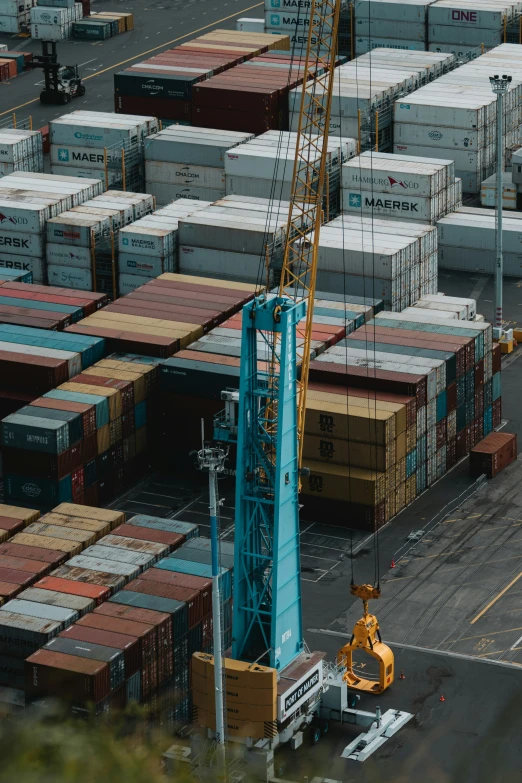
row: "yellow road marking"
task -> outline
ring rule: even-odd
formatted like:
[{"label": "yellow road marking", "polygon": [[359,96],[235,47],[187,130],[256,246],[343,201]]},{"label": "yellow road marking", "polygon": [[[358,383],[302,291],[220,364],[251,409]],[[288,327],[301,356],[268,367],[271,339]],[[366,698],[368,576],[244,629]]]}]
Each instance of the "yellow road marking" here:
[{"label": "yellow road marking", "polygon": [[[125,64],[149,54],[179,41],[237,16],[255,8],[263,5],[263,3],[257,3],[218,20],[171,40],[154,47],[106,68],[96,73],[84,77],[83,81],[94,78],[106,72],[120,67]],[[17,106],[11,108],[0,113],[0,117],[15,112],[24,107],[39,101],[39,97],[37,97]]]},{"label": "yellow road marking", "polygon": [[470,624],[472,625],[480,619],[500,598],[522,577],[522,572],[520,572],[503,590],[499,592],[495,598],[491,600],[483,610],[477,614]]},{"label": "yellow road marking", "polygon": [[[468,640],[479,639],[483,638],[483,634],[478,634],[476,635],[461,637],[458,639],[448,641],[447,644],[453,644],[461,641]],[[509,633],[522,630],[522,626],[513,628],[505,629],[498,631],[488,631],[492,636],[501,635],[499,634]]]}]

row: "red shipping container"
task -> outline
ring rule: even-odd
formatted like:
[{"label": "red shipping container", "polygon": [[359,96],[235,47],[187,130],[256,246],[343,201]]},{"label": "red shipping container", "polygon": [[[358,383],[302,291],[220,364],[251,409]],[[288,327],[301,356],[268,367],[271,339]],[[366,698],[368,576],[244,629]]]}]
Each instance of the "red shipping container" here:
[{"label": "red shipping container", "polygon": [[199,591],[201,598],[202,617],[208,615],[212,610],[212,580],[208,578],[174,572],[154,567],[143,572],[140,576],[140,580],[149,581],[186,588]]},{"label": "red shipping container", "polygon": [[2,598],[4,602],[13,598],[21,592],[24,588],[20,585],[8,582],[0,581],[0,598]]},{"label": "red shipping container", "polygon": [[482,386],[475,390],[474,395],[474,409],[476,417],[483,416],[484,412],[484,391]]},{"label": "red shipping container", "polygon": [[33,406],[57,410],[69,411],[78,413],[82,415],[83,429],[84,439],[96,433],[96,410],[94,405],[62,400],[58,400],[44,397],[42,397],[35,400],[31,403]]},{"label": "red shipping container", "polygon": [[17,76],[18,71],[17,60],[3,57],[0,59],[0,63],[7,64],[8,70],[9,78],[13,78]]},{"label": "red shipping container", "polygon": [[118,575],[76,567],[64,565],[50,573],[50,576],[63,578],[67,580],[76,581],[108,588],[112,594],[122,588],[125,583],[125,578]]},{"label": "red shipping container", "polygon": [[151,97],[141,97],[128,95],[124,95],[116,93],[114,97],[115,109],[115,113],[126,113],[131,112],[135,114],[149,116],[160,116],[165,119],[181,121],[191,123],[192,111],[191,103],[181,100]]},{"label": "red shipping container", "polygon": [[106,388],[112,388],[120,391],[122,407],[122,411],[126,412],[134,406],[134,389],[131,381],[120,380],[96,375],[89,375],[87,370],[74,377],[74,382],[105,387]]},{"label": "red shipping container", "polygon": [[42,394],[66,382],[69,378],[68,363],[58,359],[33,355],[0,351],[0,376],[7,387],[15,389],[19,388],[25,392],[32,391]]},{"label": "red shipping container", "polygon": [[72,484],[72,488],[73,502],[79,503],[80,502],[78,498],[83,494],[84,486],[84,468],[80,467],[73,472],[71,476]]},{"label": "red shipping container", "polygon": [[471,426],[468,426],[456,435],[456,456],[457,460],[458,460],[464,457],[469,453],[471,446]]},{"label": "red shipping container", "polygon": [[9,78],[9,64],[3,60],[0,60],[0,82],[7,81]]},{"label": "red shipping container", "polygon": [[140,527],[136,525],[132,525],[132,521],[120,526],[112,532],[112,535],[117,535],[147,541],[169,545],[172,551],[180,546],[185,540],[185,536],[177,533],[170,533],[166,531]]},{"label": "red shipping container", "polygon": [[50,139],[49,124],[39,129],[42,136],[43,154],[50,154]]},{"label": "red shipping container", "polygon": [[288,115],[281,112],[277,112],[258,114],[244,111],[235,111],[202,107],[194,107],[192,115],[192,125],[199,127],[208,127],[226,130],[252,133],[259,135],[269,130],[288,130]]},{"label": "red shipping container", "polygon": [[502,418],[501,415],[501,398],[500,398],[493,402],[492,406],[493,428],[500,426]]},{"label": "red shipping container", "polygon": [[98,454],[97,434],[95,433],[91,435],[83,440],[83,454],[84,464],[94,459]]},{"label": "red shipping container", "polygon": [[49,563],[56,567],[70,556],[64,551],[46,549],[34,546],[11,543],[0,544],[0,554],[11,555],[17,557],[35,560]]},{"label": "red shipping container", "polygon": [[[115,352],[144,354],[158,358],[168,358],[179,350],[179,340],[170,338],[151,335],[144,335],[134,332],[102,327],[93,327],[86,325],[75,324],[64,330],[68,332],[107,338],[109,352]],[[65,381],[60,381],[56,386]],[[2,366],[0,361],[0,371]]]},{"label": "red shipping container", "polygon": [[52,567],[51,564],[40,561],[0,554],[0,568],[14,569],[23,572],[27,572],[35,576],[41,576],[49,572]]},{"label": "red shipping container", "polygon": [[19,585],[27,586],[35,581],[37,577],[33,573],[12,568],[0,567],[0,582],[8,582]]},{"label": "red shipping container", "polygon": [[[0,519],[0,530],[4,530],[9,532],[12,535],[23,530],[27,523],[20,519],[5,517],[1,516]],[[5,456],[6,450],[4,450],[3,455],[3,459],[5,460]],[[3,468],[6,472],[5,462]]]},{"label": "red shipping container", "polygon": [[86,597],[94,600],[97,606],[108,599],[112,593],[109,588],[92,584],[69,580],[63,578],[51,576],[47,576],[34,584],[34,587],[74,595]]},{"label": "red shipping container", "polygon": [[494,477],[517,458],[517,437],[515,434],[500,432],[492,432],[472,449],[470,453],[470,470],[472,474],[478,476],[484,473],[490,479]]},{"label": "red shipping container", "polygon": [[110,682],[109,667],[107,663],[101,662],[48,650],[41,649],[29,656],[25,663],[25,688],[26,698],[30,701],[41,698],[51,697],[79,704],[90,702],[98,703],[107,697],[110,691]]},{"label": "red shipping container", "polygon": [[84,505],[88,505],[94,507],[99,507],[99,491],[98,482],[89,487],[84,490]]},{"label": "red shipping container", "polygon": [[201,622],[202,618],[202,604],[199,591],[175,585],[162,584],[158,582],[142,580],[138,578],[130,582],[124,589],[125,590],[157,596],[181,601],[187,604],[188,620],[188,625],[189,629]]},{"label": "red shipping container", "polygon": [[103,645],[124,651],[125,661],[125,674],[127,679],[135,673],[140,670],[141,660],[139,641],[136,637],[89,627],[79,625],[76,623],[57,635],[61,637]]},{"label": "red shipping container", "polygon": [[130,636],[134,636],[139,639],[141,661],[144,662],[157,658],[157,649],[155,639],[154,626],[116,618],[107,618],[94,612],[79,619],[76,624],[101,630],[112,631]]},{"label": "red shipping container", "polygon": [[[105,306],[109,301],[108,295],[99,293],[58,287],[52,287],[36,284],[30,284],[30,291],[48,294],[52,289],[53,295],[82,300],[90,301],[95,303],[97,309]],[[24,292],[28,290],[28,285],[25,283],[13,282],[4,283],[4,289],[12,289]]]},{"label": "red shipping container", "polygon": [[447,409],[447,414],[457,409],[457,386],[456,382],[454,382],[448,386],[446,391]]},{"label": "red shipping container", "polygon": [[484,382],[484,359],[481,359],[475,366],[474,378],[475,388],[482,385]]},{"label": "red shipping container", "polygon": [[447,442],[446,461],[446,468],[447,470],[455,464],[456,460],[456,440],[455,438]]}]

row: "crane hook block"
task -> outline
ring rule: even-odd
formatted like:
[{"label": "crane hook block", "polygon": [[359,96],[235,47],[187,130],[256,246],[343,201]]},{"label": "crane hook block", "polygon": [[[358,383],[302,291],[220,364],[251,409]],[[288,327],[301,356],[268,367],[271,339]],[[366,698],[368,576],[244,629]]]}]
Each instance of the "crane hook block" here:
[{"label": "crane hook block", "polygon": [[356,584],[352,584],[350,590],[351,590],[351,594],[357,597],[366,602],[372,599],[376,599],[380,598],[381,594],[381,589],[378,587],[374,587],[369,584],[358,585]]}]

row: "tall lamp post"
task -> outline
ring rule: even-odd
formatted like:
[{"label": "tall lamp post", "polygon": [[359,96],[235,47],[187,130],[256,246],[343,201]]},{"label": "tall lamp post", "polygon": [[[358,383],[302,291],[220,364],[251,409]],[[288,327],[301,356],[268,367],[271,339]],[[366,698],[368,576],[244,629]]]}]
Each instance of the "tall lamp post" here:
[{"label": "tall lamp post", "polygon": [[497,183],[496,224],[496,257],[495,280],[495,301],[494,338],[499,340],[502,335],[503,313],[502,288],[503,282],[503,255],[502,232],[503,180],[503,102],[504,94],[508,92],[512,77],[505,75],[495,75],[489,78],[492,90],[497,97]]}]

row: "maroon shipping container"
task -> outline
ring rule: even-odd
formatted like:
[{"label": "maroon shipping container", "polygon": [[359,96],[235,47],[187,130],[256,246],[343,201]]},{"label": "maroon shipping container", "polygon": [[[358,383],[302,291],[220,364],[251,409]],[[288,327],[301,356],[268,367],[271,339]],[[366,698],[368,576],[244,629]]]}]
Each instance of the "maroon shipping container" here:
[{"label": "maroon shipping container", "polygon": [[28,285],[26,290],[22,291],[16,291],[12,289],[3,289],[2,296],[28,300],[28,306],[31,300],[63,305],[67,305],[82,309],[85,316],[86,316],[96,311],[96,303],[90,300],[64,296],[62,293],[54,294],[54,288],[49,286],[47,294],[40,291],[32,292],[32,287]]},{"label": "maroon shipping container", "polygon": [[119,300],[114,304],[107,307],[106,311],[117,313],[128,314],[144,317],[194,324],[203,326],[204,331],[210,330],[214,325],[214,319],[205,319],[203,322],[200,316],[186,313],[180,313],[176,310],[163,303],[151,302],[147,302],[143,300],[135,300],[127,301],[126,297]]},{"label": "maroon shipping container", "polygon": [[70,556],[64,551],[46,549],[34,546],[9,543],[0,544],[0,554],[9,555],[17,557],[35,560],[49,563],[56,567]]},{"label": "maroon shipping container", "polygon": [[500,426],[502,418],[501,409],[501,398],[500,398],[493,402],[492,406],[493,426],[495,428]]},{"label": "maroon shipping container", "polygon": [[140,661],[145,662],[157,658],[157,648],[155,640],[154,626],[147,624],[126,620],[119,618],[109,618],[94,612],[79,619],[76,624],[77,625],[124,634],[128,636],[133,636],[139,639]]},{"label": "maroon shipping container", "polygon": [[9,79],[9,64],[3,60],[0,60],[0,80],[1,82],[6,81]]},{"label": "maroon shipping container", "polygon": [[4,473],[10,473],[31,475],[37,477],[43,477],[53,480],[58,480],[69,474],[72,470],[71,449],[68,449],[60,454],[56,455],[40,452],[34,452],[22,449],[17,449],[5,447],[2,451],[2,456],[3,460],[2,464]]},{"label": "maroon shipping container", "polygon": [[438,450],[444,446],[446,441],[447,423],[446,416],[436,424],[436,449]]},{"label": "maroon shipping container", "polygon": [[84,499],[83,504],[95,507],[99,507],[100,504],[99,499],[99,486],[97,481],[96,483],[89,487],[84,490]]},{"label": "maroon shipping container", "polygon": [[330,363],[315,360],[310,363],[310,381],[342,386],[356,386],[368,389],[384,391],[390,393],[396,393],[416,397],[417,409],[426,405],[426,377],[404,373]]},{"label": "maroon shipping container", "polygon": [[115,632],[111,632],[99,629],[81,626],[76,623],[60,633],[59,632],[58,636],[101,645],[114,648],[123,651],[125,659],[125,675],[127,679],[135,673],[140,670],[140,661],[141,659],[138,638]]},{"label": "maroon shipping container", "polygon": [[[27,523],[23,519],[0,516],[0,530],[4,530],[8,532],[12,535],[23,530]],[[5,464],[5,450],[3,453],[3,470],[6,471]]]},{"label": "maroon shipping container", "polygon": [[85,463],[89,462],[97,456],[98,452],[97,435],[95,433],[87,438],[84,438],[83,445],[83,459]]},{"label": "maroon shipping container", "polygon": [[9,305],[0,305],[0,323],[5,324],[12,324],[20,326],[27,326],[35,328],[40,328],[48,330],[61,330],[71,323],[70,316],[63,316],[63,313],[56,313],[52,314],[48,310],[46,315],[42,316],[42,310],[28,309],[21,307],[16,307]]},{"label": "maroon shipping container", "polygon": [[43,154],[50,154],[50,139],[49,124],[39,129],[42,136]]},{"label": "maroon shipping container", "polygon": [[[106,338],[109,352],[127,352],[160,358],[168,358],[179,350],[179,340],[170,338],[119,330],[102,327],[93,327],[86,325],[74,324],[64,331]],[[2,366],[0,361],[0,372]]]},{"label": "maroon shipping container", "polygon": [[138,578],[130,582],[124,589],[135,592],[147,594],[180,601],[187,604],[188,622],[189,629],[200,623],[203,617],[202,610],[202,603],[199,591],[188,588],[175,585],[163,584],[158,582],[143,580]]},{"label": "maroon shipping container", "polygon": [[484,398],[483,387],[479,385],[479,388],[475,390],[474,395],[474,409],[476,417],[483,416],[484,412]]},{"label": "maroon shipping container", "polygon": [[121,396],[122,411],[126,412],[134,407],[134,389],[132,381],[121,380],[117,379],[89,374],[88,369],[72,379],[74,383],[81,383],[89,385],[95,385],[118,390]]},{"label": "maroon shipping container", "polygon": [[0,568],[14,569],[20,571],[29,573],[35,576],[42,576],[49,572],[53,565],[45,562],[0,554]]},{"label": "maroon shipping container", "polygon": [[[0,312],[7,315],[27,317],[38,319],[44,322],[58,323],[60,328],[64,328],[72,323],[72,318],[70,314],[65,314],[59,311],[35,309],[31,307],[31,302],[29,299],[26,306],[20,306],[8,304],[0,304]],[[11,291],[6,291],[6,296],[15,293]],[[45,327],[52,329],[52,324]]]},{"label": "maroon shipping container", "polygon": [[81,502],[79,499],[83,492],[84,486],[84,467],[79,467],[71,474],[72,490],[73,502],[81,504]]},{"label": "maroon shipping container", "polygon": [[[58,287],[54,287],[50,288],[47,286],[35,284],[30,284],[30,291],[48,294],[52,289],[53,295],[60,296],[77,300],[84,300],[94,302],[97,309],[105,306],[109,301],[108,295],[99,293]],[[3,291],[8,288],[20,291],[28,291],[28,284],[16,282],[6,282],[3,287]]]},{"label": "maroon shipping container", "polygon": [[517,458],[517,437],[515,434],[500,432],[492,432],[472,449],[470,453],[470,468],[471,474],[476,476],[484,474],[490,479],[494,477]]},{"label": "maroon shipping container", "polygon": [[[96,410],[94,405],[42,397],[35,400],[31,403],[33,406],[57,410],[69,411],[82,414],[83,430],[84,439],[96,432]],[[46,415],[42,412],[42,416]]]},{"label": "maroon shipping container", "polygon": [[455,464],[456,460],[456,439],[453,439],[447,442],[446,459],[446,468],[447,470]]},{"label": "maroon shipping container", "polygon": [[74,595],[90,598],[98,605],[109,598],[111,594],[109,588],[65,579],[52,576],[47,576],[34,584],[34,587]]},{"label": "maroon shipping container", "polygon": [[121,589],[125,583],[125,578],[119,575],[64,565],[51,572],[50,576],[62,578],[67,580],[76,581],[108,588],[112,594]]},{"label": "maroon shipping container", "polygon": [[269,130],[288,130],[288,115],[281,112],[258,114],[240,111],[232,111],[203,107],[193,107],[192,125],[199,127],[209,127],[218,129],[251,133],[259,135]]},{"label": "maroon shipping container", "polygon": [[454,382],[448,386],[446,391],[447,409],[447,414],[457,409],[457,386],[456,382]]},{"label": "maroon shipping container", "polygon": [[14,59],[8,58],[8,52],[6,52],[7,57],[0,58],[0,63],[7,63],[9,71],[9,78],[13,78],[17,76],[18,70],[17,61]]},{"label": "maroon shipping container", "polygon": [[475,366],[474,378],[475,388],[483,385],[484,381],[484,359],[481,359]]},{"label": "maroon shipping container", "polygon": [[7,387],[15,389],[21,389],[25,392],[32,391],[42,394],[66,382],[69,378],[68,365],[66,361],[48,357],[0,351],[0,375],[3,384]]},{"label": "maroon shipping container", "polygon": [[170,552],[178,548],[185,540],[185,535],[174,533],[170,533],[166,531],[145,528],[134,525],[132,525],[132,521],[120,526],[111,532],[112,535],[116,535],[138,539],[155,543],[165,544],[170,546]]},{"label": "maroon shipping container", "polygon": [[501,347],[499,343],[494,343],[492,349],[492,373],[495,374],[501,371]]},{"label": "maroon shipping container", "polygon": [[206,617],[212,610],[212,580],[208,578],[175,572],[170,571],[153,567],[143,572],[140,576],[140,580],[145,581],[150,581],[196,590],[200,593],[202,606],[202,615]]},{"label": "maroon shipping container", "polygon": [[147,609],[143,609],[110,602],[107,602],[97,608],[96,613],[110,617],[116,617],[153,625],[156,630],[158,655],[158,686],[169,679],[172,674],[173,668],[172,627],[172,615]]},{"label": "maroon shipping container", "polygon": [[[175,308],[177,312],[189,315],[193,313],[202,318],[200,323],[206,323],[207,320],[213,320],[215,325],[221,323],[224,318],[223,310],[219,305],[207,302],[197,301],[197,299],[187,299],[183,293],[178,291],[149,286],[141,288],[128,295],[129,300],[139,296],[139,299],[146,302],[154,302],[168,306],[170,309]],[[198,296],[195,292],[193,295]]]},{"label": "maroon shipping container", "polygon": [[38,576],[33,573],[6,567],[0,567],[0,581],[7,582],[20,585],[27,586],[36,580]]},{"label": "maroon shipping container", "polygon": [[42,698],[51,697],[83,705],[89,702],[97,703],[108,697],[110,690],[109,664],[103,662],[47,650],[41,649],[31,655],[25,662],[25,694],[29,702]]},{"label": "maroon shipping container", "polygon": [[[253,298],[253,294],[249,294],[245,291],[241,293],[237,290],[223,288],[205,284],[200,282],[193,282],[181,281],[164,278],[153,278],[150,282],[142,286],[134,291],[147,291],[159,288],[172,292],[176,291],[179,295],[182,293],[186,294],[188,299],[193,298],[198,299],[201,294],[208,294],[212,297],[217,296],[220,301],[229,301],[229,304],[235,307],[235,312],[238,312],[243,304],[249,301]],[[191,296],[191,293],[196,294],[196,296]]]},{"label": "maroon shipping container", "polygon": [[0,581],[0,596],[4,601],[4,602],[15,597],[22,591],[23,587],[20,585],[8,582]]}]

